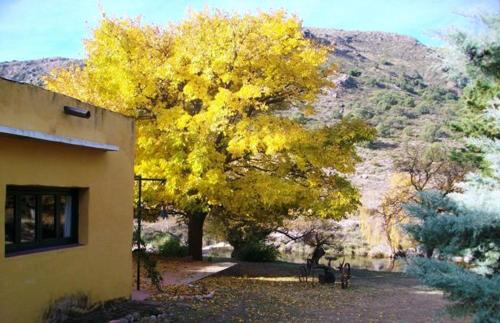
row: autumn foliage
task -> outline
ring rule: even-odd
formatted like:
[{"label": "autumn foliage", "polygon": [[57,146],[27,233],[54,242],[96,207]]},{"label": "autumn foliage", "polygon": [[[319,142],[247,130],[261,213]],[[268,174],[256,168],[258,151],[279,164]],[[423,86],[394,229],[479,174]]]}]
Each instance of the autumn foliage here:
[{"label": "autumn foliage", "polygon": [[335,71],[327,62],[328,49],[304,37],[299,19],[281,12],[240,15],[216,11],[192,14],[181,23],[163,28],[143,24],[138,20],[104,19],[86,43],[87,55],[84,66],[77,66],[69,70],[56,70],[46,80],[48,88],[136,118],[137,135],[136,172],[143,175],[167,178],[168,184],[156,195],[188,218],[190,251],[195,258],[201,258],[201,237],[204,218],[210,214],[214,216],[235,215],[259,221],[284,218],[293,209],[315,217],[338,218],[356,209],[359,203],[359,191],[347,180],[346,175],[353,172],[358,158],[354,144],[374,137],[374,131],[359,120],[346,119],[331,127],[309,128],[291,119],[280,116],[276,113],[293,106],[312,112],[315,97],[323,87],[331,86],[326,77]]}]

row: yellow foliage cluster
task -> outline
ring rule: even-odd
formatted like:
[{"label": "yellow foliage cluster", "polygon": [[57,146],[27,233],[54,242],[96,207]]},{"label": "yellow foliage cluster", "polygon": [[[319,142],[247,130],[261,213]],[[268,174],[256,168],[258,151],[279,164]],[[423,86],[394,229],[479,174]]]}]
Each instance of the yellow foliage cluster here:
[{"label": "yellow foliage cluster", "polygon": [[404,204],[411,202],[415,198],[416,192],[409,174],[405,173],[394,173],[391,177],[389,190],[385,194],[380,205],[377,209],[372,209],[362,208],[360,214],[361,230],[365,238],[369,244],[374,245],[387,242],[394,252],[400,247],[404,250],[413,246],[413,242],[409,239],[407,234],[404,232],[403,225],[408,223],[409,219],[404,210]]},{"label": "yellow foliage cluster", "polygon": [[252,217],[273,213],[287,214],[289,209],[315,210],[314,214],[324,217],[340,217],[358,207],[359,193],[344,176],[353,171],[357,158],[354,143],[375,137],[374,130],[358,120],[345,120],[332,127],[309,129],[294,121],[279,116],[275,113],[292,105],[309,109],[319,90],[330,84],[325,77],[335,71],[327,62],[329,48],[316,44],[303,36],[299,19],[282,12],[238,15],[216,11],[192,14],[181,23],[164,28],[142,24],[140,20],[104,19],[86,44],[87,55],[85,65],[66,70],[55,70],[46,80],[48,88],[135,117],[137,121],[136,172],[146,176],[165,177],[169,183],[159,197],[181,209],[209,211],[212,206],[222,206],[231,213]]}]

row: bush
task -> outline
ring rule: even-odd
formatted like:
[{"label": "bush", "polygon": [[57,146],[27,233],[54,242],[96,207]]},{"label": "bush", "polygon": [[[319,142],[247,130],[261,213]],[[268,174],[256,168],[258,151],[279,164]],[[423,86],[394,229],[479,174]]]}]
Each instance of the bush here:
[{"label": "bush", "polygon": [[390,116],[383,122],[388,125],[392,128],[401,130],[405,128],[407,125],[408,119],[402,116]]},{"label": "bush", "polygon": [[380,136],[384,137],[388,137],[396,134],[398,130],[402,130],[406,127],[408,123],[408,119],[406,117],[400,116],[389,116],[380,121],[376,128]]},{"label": "bush", "polygon": [[377,125],[376,129],[378,133],[378,135],[384,137],[388,137],[392,134],[392,130],[391,130],[390,126],[384,123],[381,123]]},{"label": "bush", "polygon": [[401,97],[397,94],[390,91],[381,91],[375,96],[375,101],[377,105],[381,110],[385,110],[386,111],[390,109],[391,107],[396,105],[401,101]]},{"label": "bush", "polygon": [[400,106],[394,107],[396,108],[391,109],[391,114],[394,116],[399,116],[406,117],[410,119],[414,119],[416,116],[416,114],[413,109],[410,109],[406,107]]},{"label": "bush", "polygon": [[416,106],[415,101],[412,96],[404,96],[399,100],[399,104],[400,104],[406,107],[414,107]]},{"label": "bush", "polygon": [[68,320],[73,314],[79,313],[83,313],[88,312],[91,304],[88,295],[80,293],[76,294],[68,295],[61,298],[57,299],[52,303],[49,306],[44,312],[42,321],[48,323],[53,323],[64,322]]},{"label": "bush", "polygon": [[426,102],[420,102],[416,107],[415,111],[417,115],[424,115],[432,113],[432,109],[430,105]]},{"label": "bush", "polygon": [[159,251],[160,255],[167,257],[184,257],[188,255],[188,250],[187,246],[181,244],[180,239],[171,235],[167,235],[161,239],[159,246]]},{"label": "bush", "polygon": [[402,132],[403,136],[408,137],[412,137],[413,135],[413,129],[409,126],[407,127],[405,127]]},{"label": "bush", "polygon": [[372,87],[385,88],[385,84],[381,81],[378,80],[374,78],[369,78],[366,84]]},{"label": "bush", "polygon": [[423,130],[421,133],[421,139],[427,142],[431,143],[437,141],[441,138],[447,137],[448,135],[445,129],[443,129],[441,125],[437,124],[430,123],[426,123],[423,128]]},{"label": "bush", "polygon": [[361,76],[362,72],[355,68],[354,68],[350,70],[349,73],[350,76],[357,77]]},{"label": "bush", "polygon": [[429,87],[424,91],[422,96],[424,100],[442,102],[448,100],[455,100],[457,99],[457,95],[453,92],[449,90],[443,88],[437,87]]},{"label": "bush", "polygon": [[263,242],[259,241],[253,241],[248,243],[241,247],[235,256],[238,260],[253,262],[271,262],[276,261],[279,254],[278,250],[272,246],[267,245]]},{"label": "bush", "polygon": [[366,120],[373,118],[374,114],[374,112],[372,108],[362,107],[358,107],[353,110],[354,115]]},{"label": "bush", "polygon": [[162,284],[163,278],[161,274],[157,269],[157,259],[151,254],[147,252],[143,249],[139,251],[135,251],[134,253],[136,257],[140,256],[141,261],[142,259],[142,264],[146,271],[147,276],[155,288],[160,292],[162,291]]}]

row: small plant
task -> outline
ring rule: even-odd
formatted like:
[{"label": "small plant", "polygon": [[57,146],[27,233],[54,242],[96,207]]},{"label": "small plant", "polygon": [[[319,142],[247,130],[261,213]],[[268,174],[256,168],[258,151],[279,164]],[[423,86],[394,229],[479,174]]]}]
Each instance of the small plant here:
[{"label": "small plant", "polygon": [[432,113],[432,108],[425,102],[421,102],[423,103],[419,103],[416,107],[415,112],[417,115],[424,115]]},{"label": "small plant", "polygon": [[429,123],[427,123],[424,127],[422,132],[421,133],[421,139],[429,143],[432,143],[438,140],[440,133],[440,126],[435,124]]},{"label": "small plant", "polygon": [[163,278],[160,273],[156,268],[157,264],[157,259],[153,258],[152,255],[146,252],[142,249],[141,250],[141,258],[143,262],[143,265],[146,271],[146,273],[151,282],[159,292],[162,292],[162,284]]},{"label": "small plant", "polygon": [[381,81],[374,78],[369,78],[367,82],[367,85],[371,86],[369,87],[385,88],[385,84]]},{"label": "small plant", "polygon": [[159,245],[159,252],[161,256],[168,257],[186,257],[188,254],[188,247],[182,244],[180,239],[171,235],[167,236],[163,237]]},{"label": "small plant", "polygon": [[358,106],[360,107],[355,108],[353,111],[355,115],[360,117],[365,120],[372,119],[375,114],[372,108],[364,107]]},{"label": "small plant", "polygon": [[391,128],[388,124],[383,123],[379,123],[376,128],[379,135],[383,137],[389,137],[392,133],[393,132]]},{"label": "small plant", "polygon": [[355,68],[354,68],[350,70],[349,73],[350,76],[357,77],[361,76],[362,72],[359,70]]},{"label": "small plant", "polygon": [[[146,273],[151,282],[156,288],[160,292],[162,291],[161,287],[162,277],[160,273],[156,270],[157,260],[142,247],[140,249],[136,249],[133,253],[137,256],[139,256],[146,271]],[[136,229],[133,234],[133,242],[135,246],[139,238],[142,246],[146,245],[141,236],[140,238]]]},{"label": "small plant", "polygon": [[83,313],[88,311],[90,305],[88,296],[84,294],[75,294],[63,297],[56,300],[50,305],[43,315],[42,322],[47,323],[54,323],[65,322],[72,314],[79,313]]},{"label": "small plant", "polygon": [[276,261],[279,253],[277,249],[272,246],[267,245],[263,242],[259,241],[251,241],[242,246],[237,255],[235,255],[237,259],[245,261],[254,262],[271,262]]}]

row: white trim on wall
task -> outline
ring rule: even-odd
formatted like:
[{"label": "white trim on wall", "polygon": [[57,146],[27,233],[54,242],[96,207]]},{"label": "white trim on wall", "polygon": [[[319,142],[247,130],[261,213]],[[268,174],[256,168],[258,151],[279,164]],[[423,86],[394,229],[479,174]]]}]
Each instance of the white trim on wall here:
[{"label": "white trim on wall", "polygon": [[115,145],[99,143],[97,142],[81,139],[49,134],[37,131],[27,130],[0,125],[0,134],[5,134],[20,137],[27,138],[44,141],[64,144],[106,151],[118,151],[119,147]]}]

